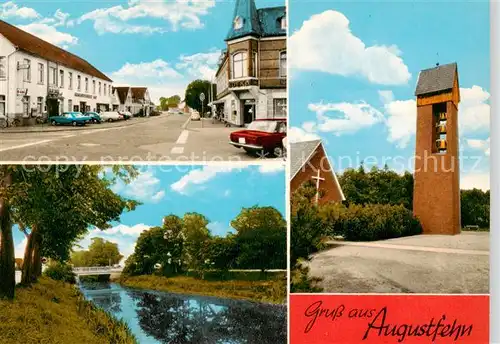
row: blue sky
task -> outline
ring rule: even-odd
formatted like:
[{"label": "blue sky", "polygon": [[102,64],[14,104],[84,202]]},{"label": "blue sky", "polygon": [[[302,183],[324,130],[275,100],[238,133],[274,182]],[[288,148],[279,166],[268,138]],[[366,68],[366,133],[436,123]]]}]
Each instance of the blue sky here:
[{"label": "blue sky", "polygon": [[[272,163],[262,166],[236,167],[187,165],[181,166],[140,166],[141,175],[129,184],[117,183],[112,189],[123,196],[144,202],[135,211],[124,213],[121,217],[120,223],[112,223],[113,227],[105,231],[91,230],[87,236],[78,243],[85,249],[90,245],[90,238],[98,236],[117,243],[122,254],[127,256],[133,252],[133,246],[141,232],[153,226],[161,226],[163,217],[171,214],[182,216],[188,212],[198,212],[206,216],[210,220],[209,228],[214,235],[225,236],[231,230],[230,221],[238,215],[243,207],[260,206],[273,206],[285,217],[285,176],[283,163]],[[23,234],[15,229],[14,236],[16,251],[16,257],[22,258],[26,241]]]},{"label": "blue sky", "polygon": [[[114,80],[118,84],[127,84],[150,87],[150,93],[154,101],[161,96],[169,96],[175,94],[183,94],[188,83],[197,78],[210,78],[214,73],[220,52],[225,46],[224,40],[232,24],[235,1],[231,0],[178,1],[168,0],[150,1],[144,0],[86,1],[52,1],[40,0],[20,1],[14,0],[0,3],[0,19],[4,20],[68,50],[87,60]],[[285,0],[256,0],[257,7],[284,6]]]},{"label": "blue sky", "polygon": [[289,45],[290,81],[290,141],[307,140],[320,137],[326,146],[329,157],[339,172],[348,167],[358,167],[360,161],[381,166],[385,163],[397,171],[412,170],[412,157],[414,150],[416,109],[414,91],[420,70],[452,62],[458,63],[462,102],[459,111],[461,158],[461,188],[477,187],[489,189],[489,73],[489,2],[369,1],[347,1],[327,2],[290,0],[289,7],[290,33]]}]

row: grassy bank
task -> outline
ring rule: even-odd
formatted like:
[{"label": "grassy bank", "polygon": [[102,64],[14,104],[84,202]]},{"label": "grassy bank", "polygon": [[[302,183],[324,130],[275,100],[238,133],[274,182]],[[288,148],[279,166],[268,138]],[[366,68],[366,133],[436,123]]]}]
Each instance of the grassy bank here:
[{"label": "grassy bank", "polygon": [[167,277],[147,275],[141,276],[124,276],[119,281],[122,285],[135,288],[155,290],[177,293],[219,297],[224,298],[242,299],[260,302],[283,304],[286,302],[286,273],[270,273],[265,275],[252,273],[237,273],[239,274],[209,275],[205,276],[205,279],[200,279],[190,276],[185,276]]},{"label": "grassy bank", "polygon": [[64,344],[69,343],[76,344],[99,343],[122,344],[133,344],[137,342],[124,323],[116,320],[84,299],[80,292],[70,285],[43,277],[38,284],[28,288],[17,288],[15,301],[0,300],[0,344]]}]

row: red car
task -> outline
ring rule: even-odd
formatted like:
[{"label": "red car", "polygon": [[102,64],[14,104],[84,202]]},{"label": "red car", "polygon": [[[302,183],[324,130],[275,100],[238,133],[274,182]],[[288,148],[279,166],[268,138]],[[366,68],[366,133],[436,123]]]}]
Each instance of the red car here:
[{"label": "red car", "polygon": [[230,144],[238,148],[243,148],[248,153],[255,153],[265,155],[270,154],[278,157],[283,156],[284,152],[283,145],[283,140],[286,136],[287,124],[286,119],[280,119],[275,118],[271,119],[261,119],[253,121],[246,129],[234,132],[230,134]]}]

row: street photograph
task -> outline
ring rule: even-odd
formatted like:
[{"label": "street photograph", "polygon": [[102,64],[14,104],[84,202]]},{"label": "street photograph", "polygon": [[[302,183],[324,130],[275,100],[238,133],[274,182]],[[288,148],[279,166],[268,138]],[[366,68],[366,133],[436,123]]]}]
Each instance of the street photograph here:
[{"label": "street photograph", "polygon": [[[272,169],[265,166],[220,167],[204,165],[4,165],[0,166],[0,310],[0,344],[33,343],[115,344],[204,343],[251,343],[274,344],[287,342],[287,228],[285,208],[285,172],[281,164]],[[241,180],[245,180],[247,188],[241,189]]]},{"label": "street photograph", "polygon": [[489,293],[490,227],[490,145],[489,3],[454,2],[451,16],[441,16],[451,8],[447,2],[434,2],[430,8],[425,2],[369,3],[362,2],[310,3],[291,0],[290,5],[290,70],[291,76],[290,97],[294,111],[291,117],[289,142],[291,211],[290,257],[292,293],[458,294],[484,295]]},{"label": "street photograph", "polygon": [[112,1],[90,2],[54,2],[10,1],[0,4],[0,162],[62,161],[67,162],[162,161],[284,161],[286,157],[287,113],[287,20],[284,0],[179,1],[175,2],[164,0],[156,2],[137,0],[118,4]]}]

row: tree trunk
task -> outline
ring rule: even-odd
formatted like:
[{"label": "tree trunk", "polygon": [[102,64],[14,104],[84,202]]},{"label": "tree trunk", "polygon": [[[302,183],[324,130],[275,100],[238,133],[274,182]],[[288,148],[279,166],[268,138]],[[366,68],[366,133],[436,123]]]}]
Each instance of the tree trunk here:
[{"label": "tree trunk", "polygon": [[[9,299],[13,299],[15,295],[15,256],[14,243],[12,231],[12,224],[10,216],[10,206],[8,201],[5,197],[0,200],[0,239],[1,237],[0,246],[0,297],[5,297]],[[8,172],[4,179],[4,186],[7,187],[11,185],[12,181],[12,176]]]},{"label": "tree trunk", "polygon": [[41,251],[41,234],[40,234],[37,229],[32,235],[34,235],[33,240],[33,263],[32,261],[33,267],[32,269],[33,273],[32,282],[37,282],[39,276],[40,277],[42,273]]},{"label": "tree trunk", "polygon": [[29,285],[33,279],[33,262],[34,240],[34,233],[36,233],[36,226],[33,226],[32,231],[28,236],[27,244],[26,244],[24,257],[23,262],[22,276],[21,283],[25,285]]}]

